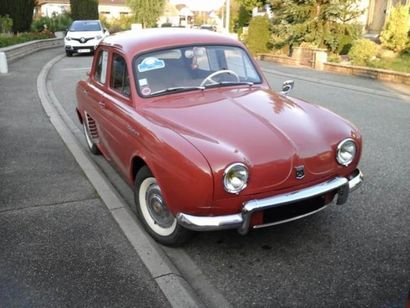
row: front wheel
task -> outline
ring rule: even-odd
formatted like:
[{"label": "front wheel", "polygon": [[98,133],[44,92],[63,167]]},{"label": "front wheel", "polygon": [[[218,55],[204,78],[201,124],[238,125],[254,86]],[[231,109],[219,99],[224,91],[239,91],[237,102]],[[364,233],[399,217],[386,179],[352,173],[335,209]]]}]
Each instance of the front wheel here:
[{"label": "front wheel", "polygon": [[144,167],[137,173],[134,188],[134,197],[138,215],[148,233],[159,243],[169,246],[179,246],[187,242],[192,237],[193,232],[182,227],[178,224],[176,219],[169,210],[163,196],[160,188],[155,178],[147,167]]},{"label": "front wheel", "polygon": [[66,56],[68,57],[72,57],[72,55],[73,55],[71,51],[66,50]]}]

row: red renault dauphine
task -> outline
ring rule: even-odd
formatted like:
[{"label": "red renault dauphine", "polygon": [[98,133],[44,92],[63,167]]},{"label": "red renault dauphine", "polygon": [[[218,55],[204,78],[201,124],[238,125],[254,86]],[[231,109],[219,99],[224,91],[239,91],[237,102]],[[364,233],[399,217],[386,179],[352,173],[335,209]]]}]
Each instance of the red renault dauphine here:
[{"label": "red renault dauphine", "polygon": [[286,81],[280,94],[273,92],[262,73],[242,43],[223,35],[201,30],[169,29],[153,29],[136,32],[126,32],[106,37],[96,50],[89,79],[79,82],[77,87],[78,115],[83,127],[89,149],[95,154],[101,153],[119,169],[134,188],[136,211],[144,226],[154,239],[166,245],[178,245],[188,240],[194,231],[236,229],[243,235],[250,229],[269,226],[294,220],[318,212],[336,199],[337,204],[346,203],[350,192],[360,185],[363,177],[357,166],[361,155],[362,139],[358,129],[337,115],[321,107],[287,96],[287,92],[294,84]]}]

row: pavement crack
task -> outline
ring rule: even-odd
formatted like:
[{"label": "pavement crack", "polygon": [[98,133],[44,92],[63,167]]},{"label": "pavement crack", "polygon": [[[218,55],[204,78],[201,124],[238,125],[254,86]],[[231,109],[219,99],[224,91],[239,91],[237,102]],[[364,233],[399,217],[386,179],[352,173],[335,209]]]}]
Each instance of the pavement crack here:
[{"label": "pavement crack", "polygon": [[99,200],[99,198],[86,198],[84,199],[72,200],[46,204],[39,204],[28,206],[24,206],[12,208],[0,209],[0,214],[6,213],[9,212],[13,212],[27,209],[31,209],[45,207],[50,207],[62,205],[68,205],[73,203],[77,203],[86,201]]}]

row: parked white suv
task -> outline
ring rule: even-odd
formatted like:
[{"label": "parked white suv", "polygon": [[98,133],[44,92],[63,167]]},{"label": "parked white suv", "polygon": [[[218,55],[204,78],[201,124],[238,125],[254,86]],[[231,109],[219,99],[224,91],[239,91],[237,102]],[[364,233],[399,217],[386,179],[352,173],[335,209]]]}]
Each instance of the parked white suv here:
[{"label": "parked white suv", "polygon": [[77,20],[72,23],[68,30],[64,40],[65,46],[66,55],[71,56],[75,53],[93,53],[100,42],[103,38],[109,35],[108,31],[104,28],[99,20]]}]

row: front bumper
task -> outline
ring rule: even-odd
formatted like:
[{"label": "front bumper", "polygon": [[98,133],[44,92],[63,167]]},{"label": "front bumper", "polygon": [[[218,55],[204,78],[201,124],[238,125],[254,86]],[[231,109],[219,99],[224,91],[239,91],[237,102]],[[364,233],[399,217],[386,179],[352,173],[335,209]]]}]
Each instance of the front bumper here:
[{"label": "front bumper", "polygon": [[[336,177],[330,180],[315,185],[310,187],[299,190],[262,199],[252,200],[245,202],[243,207],[241,213],[221,216],[195,216],[182,213],[178,213],[176,217],[180,225],[188,229],[199,231],[206,231],[228,229],[238,229],[239,234],[246,234],[249,230],[251,218],[253,213],[270,209],[305,200],[331,192],[336,191],[338,196],[336,203],[343,204],[347,201],[349,193],[359,187],[363,180],[363,174],[357,168],[349,178],[341,177]],[[313,214],[327,207],[325,204],[324,206],[307,213],[268,224],[264,225],[255,226],[255,228],[263,226],[274,225],[291,221]]]}]

